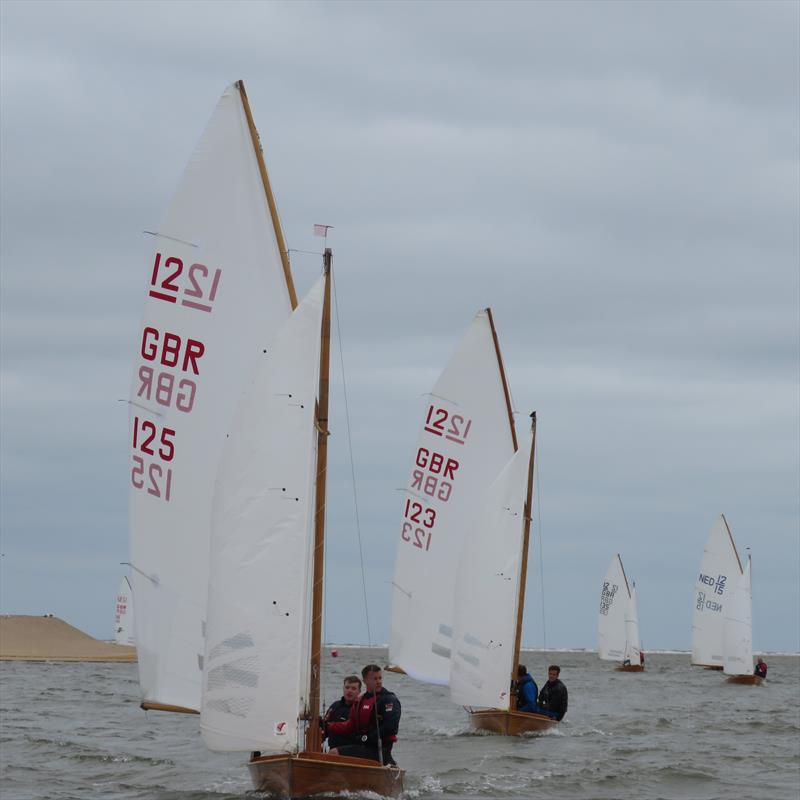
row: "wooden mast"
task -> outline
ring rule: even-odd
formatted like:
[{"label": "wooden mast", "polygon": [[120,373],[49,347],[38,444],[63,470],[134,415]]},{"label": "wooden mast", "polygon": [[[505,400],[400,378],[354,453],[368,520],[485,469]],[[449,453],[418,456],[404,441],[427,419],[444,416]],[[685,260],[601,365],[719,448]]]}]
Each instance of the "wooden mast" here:
[{"label": "wooden mast", "polygon": [[[530,457],[529,461],[526,497],[524,509],[523,536],[519,579],[517,616],[511,679],[512,685],[516,684],[517,678],[517,666],[519,662],[521,644],[527,570],[529,540],[532,517],[532,507],[537,416],[535,411],[530,414],[532,435]],[[512,693],[510,700],[510,710],[516,710],[517,704],[516,694]]]},{"label": "wooden mast", "polygon": [[509,390],[500,349],[499,342],[493,319],[491,308],[487,307],[486,311],[488,318],[492,335],[505,398],[509,421],[510,430],[512,438],[514,452],[518,450],[518,445],[516,436]]},{"label": "wooden mast", "polygon": [[744,572],[741,560],[739,556],[738,552],[730,527],[725,516],[723,512],[721,515],[720,515],[725,525],[726,530],[728,534],[730,542],[737,560],[738,565],[740,570],[740,575]]},{"label": "wooden mast", "polygon": [[619,554],[616,554],[617,559],[618,559],[623,576],[626,586],[626,590],[630,599],[631,593],[630,584],[629,584],[625,570]]},{"label": "wooden mast", "polygon": [[317,430],[318,434],[316,487],[315,496],[315,532],[313,566],[309,714],[305,748],[309,752],[321,752],[321,732],[317,723],[320,706],[322,606],[323,600],[325,513],[326,501],[327,454],[328,422],[331,307],[331,273],[332,251],[327,247],[324,252],[324,265],[325,283],[321,335],[319,390],[317,408]]},{"label": "wooden mast", "polygon": [[271,188],[259,136],[255,125],[243,81],[239,80],[235,85],[239,90],[249,129],[254,150],[266,197],[282,263],[288,293],[292,309],[297,308],[298,302],[291,272],[287,249],[284,238],[275,200]]}]

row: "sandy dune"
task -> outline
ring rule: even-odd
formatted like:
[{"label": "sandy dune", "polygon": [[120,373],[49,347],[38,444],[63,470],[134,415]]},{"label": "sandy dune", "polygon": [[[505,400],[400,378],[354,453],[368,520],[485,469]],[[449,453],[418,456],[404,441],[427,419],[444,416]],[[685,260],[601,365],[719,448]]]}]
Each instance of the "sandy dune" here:
[{"label": "sandy dune", "polygon": [[136,661],[136,651],[134,647],[105,643],[95,639],[56,617],[12,615],[0,616],[0,660],[127,662]]}]

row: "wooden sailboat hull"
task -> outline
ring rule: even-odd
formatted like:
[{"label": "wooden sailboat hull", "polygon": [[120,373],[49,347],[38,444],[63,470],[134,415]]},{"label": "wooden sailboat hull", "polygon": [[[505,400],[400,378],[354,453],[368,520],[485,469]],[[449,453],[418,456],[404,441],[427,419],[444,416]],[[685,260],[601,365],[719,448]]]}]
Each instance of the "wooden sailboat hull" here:
[{"label": "wooden sailboat hull", "polygon": [[513,736],[531,732],[543,731],[558,725],[558,721],[542,714],[494,709],[469,711],[470,722],[473,728],[497,734]]},{"label": "wooden sailboat hull", "polygon": [[728,683],[747,685],[761,685],[763,678],[755,675],[732,675],[727,678]]},{"label": "wooden sailboat hull", "polygon": [[632,665],[620,665],[616,667],[616,671],[625,672],[642,672],[646,669],[641,665]]},{"label": "wooden sailboat hull", "polygon": [[320,753],[302,752],[298,754],[285,754],[253,758],[248,764],[252,782],[255,790],[279,798],[299,798],[320,794],[331,794],[369,791],[385,797],[398,797],[403,790],[403,771],[398,768],[384,767],[371,760]]}]

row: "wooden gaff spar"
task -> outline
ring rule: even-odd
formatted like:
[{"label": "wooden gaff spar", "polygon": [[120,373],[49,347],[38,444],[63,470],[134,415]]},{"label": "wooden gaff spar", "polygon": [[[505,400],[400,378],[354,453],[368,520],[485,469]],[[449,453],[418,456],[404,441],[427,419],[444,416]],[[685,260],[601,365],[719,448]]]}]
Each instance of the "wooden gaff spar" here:
[{"label": "wooden gaff spar", "polygon": [[135,620],[144,708],[199,714],[202,736],[210,750],[252,753],[249,768],[255,789],[285,797],[357,791],[393,796],[402,792],[402,771],[367,760],[323,754],[317,721],[320,711],[320,670],[328,404],[331,250],[325,250],[323,275],[298,305],[276,207],[242,81],[226,89],[184,174],[175,199],[157,233],[139,359],[135,364],[131,400],[133,460],[131,502],[131,566],[137,611]]}]

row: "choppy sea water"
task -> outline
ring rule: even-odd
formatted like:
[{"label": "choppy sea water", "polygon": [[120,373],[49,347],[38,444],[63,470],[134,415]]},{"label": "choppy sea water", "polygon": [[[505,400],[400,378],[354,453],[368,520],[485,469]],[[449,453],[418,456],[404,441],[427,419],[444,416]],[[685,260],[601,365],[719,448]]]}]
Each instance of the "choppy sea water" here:
[{"label": "choppy sea water", "polygon": [[[509,738],[471,733],[463,710],[449,702],[446,689],[419,684],[403,676],[385,673],[385,684],[399,695],[403,708],[400,738],[394,754],[406,771],[406,799],[545,798],[636,800],[665,799],[796,800],[800,794],[800,657],[770,656],[768,681],[761,687],[729,686],[720,673],[690,668],[688,654],[650,655],[646,674],[618,673],[590,653],[526,653],[524,660],[540,684],[548,663],[558,662],[570,694],[570,711],[559,729],[530,737]],[[226,800],[253,796],[243,755],[209,753],[201,742],[197,717],[140,711],[135,664],[51,664],[4,662],[0,664],[0,795],[5,800],[110,798],[168,800]],[[339,658],[326,657],[326,701],[337,699],[341,678],[369,661],[385,662],[385,649],[339,648]]]}]

